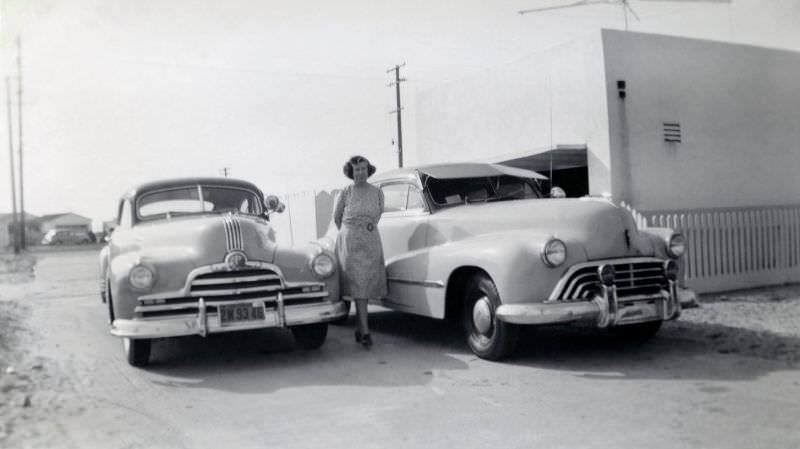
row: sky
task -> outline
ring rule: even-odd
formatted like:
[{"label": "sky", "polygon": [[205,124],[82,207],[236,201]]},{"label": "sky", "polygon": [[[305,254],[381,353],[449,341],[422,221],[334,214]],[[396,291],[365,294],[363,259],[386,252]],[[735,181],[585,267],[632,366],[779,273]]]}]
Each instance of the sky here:
[{"label": "sky", "polygon": [[[521,15],[518,10],[575,3],[571,0],[408,0],[403,2],[379,0],[296,1],[208,0],[3,0],[0,4],[0,59],[2,74],[12,82],[11,125],[14,148],[18,151],[17,37],[22,49],[22,111],[25,210],[36,215],[74,212],[96,220],[111,220],[120,194],[139,183],[157,179],[188,176],[220,176],[226,167],[231,176],[255,182],[264,192],[280,194],[338,188],[348,183],[340,168],[347,158],[357,153],[367,157],[382,171],[397,167],[395,92],[392,86],[394,65],[402,63],[403,143],[406,166],[415,162],[415,99],[417,94],[535,54],[552,46],[593,33],[602,28],[625,29],[622,9],[613,2]],[[664,1],[630,0],[640,20],[629,17],[629,30],[717,40],[800,51],[800,0]],[[8,115],[5,111],[0,126],[0,213],[11,211]]]}]

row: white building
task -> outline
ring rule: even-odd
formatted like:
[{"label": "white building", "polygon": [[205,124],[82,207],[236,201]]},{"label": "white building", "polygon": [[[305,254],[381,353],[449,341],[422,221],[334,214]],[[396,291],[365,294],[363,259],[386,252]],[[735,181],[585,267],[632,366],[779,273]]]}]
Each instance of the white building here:
[{"label": "white building", "polygon": [[420,163],[460,160],[502,161],[542,171],[552,160],[554,184],[566,183],[566,191],[574,195],[611,193],[614,199],[632,206],[653,224],[681,228],[690,239],[689,278],[699,290],[714,290],[800,280],[800,176],[795,175],[800,166],[800,54],[788,51],[642,33],[604,30],[592,36],[422,93],[417,100],[417,150]]}]

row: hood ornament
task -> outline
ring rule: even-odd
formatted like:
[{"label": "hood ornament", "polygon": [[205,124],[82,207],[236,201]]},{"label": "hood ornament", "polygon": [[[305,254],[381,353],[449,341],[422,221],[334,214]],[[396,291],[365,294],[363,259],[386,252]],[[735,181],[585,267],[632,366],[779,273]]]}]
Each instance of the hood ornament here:
[{"label": "hood ornament", "polygon": [[627,229],[625,229],[624,234],[625,242],[627,249],[630,249],[631,245],[630,235],[629,234],[629,230]]}]

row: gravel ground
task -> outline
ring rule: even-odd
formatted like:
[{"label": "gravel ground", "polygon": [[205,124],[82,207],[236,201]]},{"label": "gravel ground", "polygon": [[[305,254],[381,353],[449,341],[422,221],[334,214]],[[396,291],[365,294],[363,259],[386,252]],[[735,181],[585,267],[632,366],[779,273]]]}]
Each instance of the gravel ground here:
[{"label": "gravel ground", "polygon": [[701,295],[699,308],[686,310],[679,320],[673,323],[671,327],[673,332],[682,333],[685,338],[704,342],[720,353],[730,353],[787,362],[793,365],[800,363],[800,284],[743,290],[718,294]]}]

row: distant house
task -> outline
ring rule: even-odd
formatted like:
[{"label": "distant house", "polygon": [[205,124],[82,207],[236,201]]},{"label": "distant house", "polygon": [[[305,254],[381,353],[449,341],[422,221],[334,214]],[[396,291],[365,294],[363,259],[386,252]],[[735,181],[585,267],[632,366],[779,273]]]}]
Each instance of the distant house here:
[{"label": "distant house", "polygon": [[[12,247],[13,243],[12,237],[13,231],[13,214],[9,213],[0,213],[0,250]],[[29,244],[37,244],[41,238],[41,234],[38,221],[39,217],[26,213],[25,216],[26,240]]]}]

